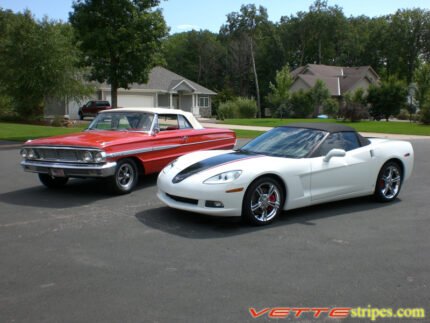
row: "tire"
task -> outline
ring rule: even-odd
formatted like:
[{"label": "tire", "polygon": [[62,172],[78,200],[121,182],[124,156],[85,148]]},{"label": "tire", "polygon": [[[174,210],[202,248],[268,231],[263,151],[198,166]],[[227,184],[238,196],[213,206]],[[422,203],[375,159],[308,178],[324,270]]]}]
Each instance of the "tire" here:
[{"label": "tire", "polygon": [[82,112],[83,111],[79,111],[79,114],[78,112],[80,120],[84,120],[84,116]]},{"label": "tire", "polygon": [[112,189],[114,193],[119,194],[127,194],[131,192],[137,184],[138,180],[138,170],[134,161],[130,159],[124,159],[118,162],[114,176],[110,180]]},{"label": "tire", "polygon": [[399,164],[393,161],[389,161],[383,165],[380,171],[375,185],[375,189],[374,196],[378,201],[383,202],[388,202],[392,201],[397,197],[400,192],[401,187],[403,178],[402,170]]},{"label": "tire", "polygon": [[282,211],[282,207],[285,200],[283,189],[281,184],[276,180],[270,177],[263,177],[254,181],[248,188],[245,194],[242,207],[242,215],[245,220],[253,225],[261,226],[262,225],[266,225],[274,221]]},{"label": "tire", "polygon": [[39,175],[39,179],[43,185],[44,185],[49,188],[60,188],[64,186],[67,183],[69,178],[67,177],[54,177],[47,174],[37,174]]}]

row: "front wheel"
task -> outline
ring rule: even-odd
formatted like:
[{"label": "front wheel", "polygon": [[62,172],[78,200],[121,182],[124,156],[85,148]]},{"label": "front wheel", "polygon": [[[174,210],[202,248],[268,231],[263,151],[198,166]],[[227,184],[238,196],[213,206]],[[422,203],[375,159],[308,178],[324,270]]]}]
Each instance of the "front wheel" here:
[{"label": "front wheel", "polygon": [[244,218],[254,225],[265,225],[274,221],[281,212],[284,201],[284,196],[281,184],[275,179],[268,177],[263,177],[253,182],[249,187],[246,193],[243,201],[242,212]]},{"label": "front wheel", "polygon": [[136,165],[134,161],[130,159],[125,159],[118,162],[116,170],[114,175],[111,179],[111,186],[114,192],[118,194],[126,194],[131,192],[136,185],[138,180],[138,173]]},{"label": "front wheel", "polygon": [[378,175],[377,182],[376,182],[374,195],[377,200],[381,202],[389,202],[395,199],[398,195],[400,191],[402,183],[402,171],[398,163],[390,161],[383,165]]},{"label": "front wheel", "polygon": [[39,172],[39,179],[43,185],[44,185],[49,188],[59,188],[64,186],[68,181],[68,177],[57,177],[51,176],[47,174],[40,174]]},{"label": "front wheel", "polygon": [[82,112],[83,111],[79,111],[79,114],[78,112],[80,120],[84,120],[84,116]]}]

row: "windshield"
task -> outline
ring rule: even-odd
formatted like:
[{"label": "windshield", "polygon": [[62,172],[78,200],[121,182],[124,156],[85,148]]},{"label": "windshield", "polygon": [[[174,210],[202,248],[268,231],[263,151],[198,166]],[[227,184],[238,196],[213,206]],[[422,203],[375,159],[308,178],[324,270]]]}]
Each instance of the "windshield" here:
[{"label": "windshield", "polygon": [[153,114],[142,112],[109,112],[99,114],[93,121],[88,128],[88,130],[99,130],[122,131],[142,131],[149,132],[151,128],[152,123],[154,116]]},{"label": "windshield", "polygon": [[240,149],[240,151],[280,157],[297,158],[303,158],[307,156],[319,142],[323,139],[326,134],[326,132],[318,130],[292,127],[280,127],[271,130],[251,141]]}]

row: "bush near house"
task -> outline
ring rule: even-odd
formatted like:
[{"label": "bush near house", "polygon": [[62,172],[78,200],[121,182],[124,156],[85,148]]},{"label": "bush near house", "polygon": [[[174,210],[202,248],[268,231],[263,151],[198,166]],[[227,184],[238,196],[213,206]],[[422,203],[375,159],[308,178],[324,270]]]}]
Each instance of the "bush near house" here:
[{"label": "bush near house", "polygon": [[257,113],[257,105],[255,100],[244,98],[239,97],[233,100],[230,100],[220,104],[218,110],[218,118],[222,120],[226,118],[254,118]]}]

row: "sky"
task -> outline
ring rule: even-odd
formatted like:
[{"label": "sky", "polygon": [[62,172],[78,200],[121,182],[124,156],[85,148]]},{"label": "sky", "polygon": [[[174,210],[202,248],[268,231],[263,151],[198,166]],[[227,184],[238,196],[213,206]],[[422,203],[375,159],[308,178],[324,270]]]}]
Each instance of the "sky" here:
[{"label": "sky", "polygon": [[[282,16],[288,16],[299,11],[307,11],[314,0],[220,0],[213,1],[195,0],[161,0],[160,6],[163,10],[164,17],[168,26],[170,27],[170,33],[174,33],[196,29],[196,30],[205,29],[209,30],[213,32],[218,32],[222,24],[226,23],[226,15],[231,12],[235,11],[239,11],[242,4],[246,4],[253,3],[258,6],[261,5],[267,9],[270,21],[278,22]],[[342,7],[346,16],[355,16],[364,15],[372,17],[395,13],[397,9],[417,8],[430,9],[430,0],[328,0],[330,6],[337,5]],[[50,19],[67,21],[73,0],[0,0],[0,8],[9,9],[15,12],[19,12],[28,9],[34,14],[38,20],[47,15]]]}]

